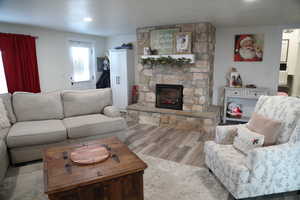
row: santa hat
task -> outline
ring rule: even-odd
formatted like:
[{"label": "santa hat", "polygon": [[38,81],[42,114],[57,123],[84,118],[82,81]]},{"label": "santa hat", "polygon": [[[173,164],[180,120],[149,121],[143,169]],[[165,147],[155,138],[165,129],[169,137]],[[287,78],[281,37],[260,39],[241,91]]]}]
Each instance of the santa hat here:
[{"label": "santa hat", "polygon": [[236,43],[236,47],[235,50],[238,51],[244,42],[252,40],[250,41],[253,41],[253,37],[252,39],[251,35],[241,35],[239,36],[235,36],[239,38],[238,39]]}]

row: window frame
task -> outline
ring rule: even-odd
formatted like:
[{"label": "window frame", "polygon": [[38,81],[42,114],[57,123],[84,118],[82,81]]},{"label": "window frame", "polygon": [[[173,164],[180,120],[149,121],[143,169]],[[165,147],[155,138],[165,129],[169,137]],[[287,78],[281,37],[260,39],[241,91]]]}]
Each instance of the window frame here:
[{"label": "window frame", "polygon": [[[69,39],[68,42],[68,46],[69,56],[71,67],[71,73],[70,78],[72,82],[72,83],[76,84],[77,83],[81,83],[90,82],[88,83],[95,81],[95,50],[94,45],[95,47],[95,42],[93,41],[87,40]],[[73,47],[86,47],[90,49],[90,67],[89,65],[90,73],[90,78],[89,80],[79,81],[75,81],[73,77],[74,77],[75,72],[73,62],[72,50],[70,49]]]},{"label": "window frame", "polygon": [[[0,63],[3,65],[1,66],[0,64],[0,67],[4,68],[3,69],[3,72],[5,84],[6,85],[6,89],[3,93],[0,89],[0,94],[5,94],[9,92],[8,90],[7,81],[7,80],[4,67],[2,55],[1,48],[0,51]],[[1,68],[0,70],[2,70]]]}]

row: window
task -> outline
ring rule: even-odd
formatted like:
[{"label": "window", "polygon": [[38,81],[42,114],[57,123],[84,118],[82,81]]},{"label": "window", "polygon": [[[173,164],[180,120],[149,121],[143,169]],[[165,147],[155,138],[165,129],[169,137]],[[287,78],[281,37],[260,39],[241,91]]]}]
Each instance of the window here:
[{"label": "window", "polygon": [[93,53],[92,44],[90,43],[75,41],[70,41],[71,45],[70,46],[70,50],[72,63],[73,69],[73,74],[72,78],[73,82],[77,82],[90,81],[93,79],[94,70],[93,69],[93,62],[92,55]]},{"label": "window", "polygon": [[4,68],[2,59],[1,50],[0,53],[0,94],[6,93],[8,92],[6,79],[4,71]]}]

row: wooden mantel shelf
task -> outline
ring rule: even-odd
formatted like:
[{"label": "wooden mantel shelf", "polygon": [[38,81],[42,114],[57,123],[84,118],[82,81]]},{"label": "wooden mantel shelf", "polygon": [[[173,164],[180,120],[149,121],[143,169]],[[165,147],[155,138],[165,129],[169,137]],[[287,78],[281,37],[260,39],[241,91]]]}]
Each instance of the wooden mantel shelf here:
[{"label": "wooden mantel shelf", "polygon": [[191,63],[194,63],[195,61],[195,55],[193,54],[174,54],[172,55],[143,55],[140,57],[144,59],[148,58],[152,58],[167,57],[169,56],[175,59],[182,58],[191,59]]}]

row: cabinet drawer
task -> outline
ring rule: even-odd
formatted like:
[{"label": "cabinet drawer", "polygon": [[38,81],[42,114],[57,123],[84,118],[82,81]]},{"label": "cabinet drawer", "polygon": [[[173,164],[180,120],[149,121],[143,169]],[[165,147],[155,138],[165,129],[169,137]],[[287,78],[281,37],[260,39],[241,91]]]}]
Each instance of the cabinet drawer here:
[{"label": "cabinet drawer", "polygon": [[244,96],[243,91],[244,90],[240,90],[236,89],[238,90],[226,90],[226,96]]},{"label": "cabinet drawer", "polygon": [[266,91],[255,90],[252,90],[248,91],[248,92],[247,96],[251,97],[255,97],[253,98],[257,97],[258,98],[263,95],[268,95],[268,92]]}]

